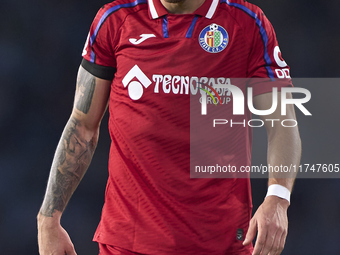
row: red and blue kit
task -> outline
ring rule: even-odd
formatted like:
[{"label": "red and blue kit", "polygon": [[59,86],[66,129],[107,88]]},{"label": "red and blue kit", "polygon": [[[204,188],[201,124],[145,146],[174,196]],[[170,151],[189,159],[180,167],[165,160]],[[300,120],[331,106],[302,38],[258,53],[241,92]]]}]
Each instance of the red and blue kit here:
[{"label": "red and blue kit", "polygon": [[[112,141],[109,162],[109,176],[102,215],[94,240],[100,243],[118,247],[137,253],[162,255],[185,254],[252,254],[252,246],[243,247],[242,243],[247,231],[252,209],[250,178],[190,178],[191,132],[191,99],[193,95],[198,95],[205,84],[213,87],[217,84],[225,84],[233,78],[269,78],[268,82],[249,82],[239,87],[246,95],[247,87],[252,87],[254,96],[272,91],[273,84],[270,80],[289,78],[289,68],[283,59],[272,26],[259,8],[242,0],[206,0],[193,14],[170,14],[159,0],[117,0],[102,7],[94,19],[84,48],[82,66],[93,75],[103,79],[112,80],[109,104],[109,130]],[[224,137],[228,143],[223,156],[229,165],[246,166],[251,164],[252,131],[250,127],[229,128]],[[290,79],[282,79],[275,87],[291,86]],[[249,112],[245,118],[251,118]],[[226,113],[232,116],[232,111]]]}]

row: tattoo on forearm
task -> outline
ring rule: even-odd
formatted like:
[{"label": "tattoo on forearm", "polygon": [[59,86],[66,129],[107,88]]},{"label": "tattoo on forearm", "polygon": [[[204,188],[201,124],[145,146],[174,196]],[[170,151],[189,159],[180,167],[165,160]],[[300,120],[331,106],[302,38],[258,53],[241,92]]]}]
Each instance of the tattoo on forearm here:
[{"label": "tattoo on forearm", "polygon": [[95,78],[93,75],[81,69],[78,76],[77,84],[77,88],[75,100],[75,104],[76,108],[86,114],[87,114],[90,108],[95,88],[96,85]]},{"label": "tattoo on forearm", "polygon": [[79,131],[81,124],[75,118],[71,118],[66,126],[58,146],[54,159],[51,170],[45,197],[40,213],[51,218],[55,210],[63,212],[70,198],[86,171],[90,163],[97,143],[97,137],[93,138],[89,141],[86,141],[81,135]]}]

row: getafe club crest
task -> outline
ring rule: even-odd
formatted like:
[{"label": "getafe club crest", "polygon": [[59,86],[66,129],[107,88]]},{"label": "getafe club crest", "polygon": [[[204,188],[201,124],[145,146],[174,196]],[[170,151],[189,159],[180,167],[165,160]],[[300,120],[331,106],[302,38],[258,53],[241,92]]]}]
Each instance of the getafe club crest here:
[{"label": "getafe club crest", "polygon": [[210,53],[217,53],[223,51],[227,46],[229,41],[229,37],[227,32],[223,27],[216,24],[211,24],[203,29],[200,34],[199,37],[199,42],[202,48],[206,51]]}]

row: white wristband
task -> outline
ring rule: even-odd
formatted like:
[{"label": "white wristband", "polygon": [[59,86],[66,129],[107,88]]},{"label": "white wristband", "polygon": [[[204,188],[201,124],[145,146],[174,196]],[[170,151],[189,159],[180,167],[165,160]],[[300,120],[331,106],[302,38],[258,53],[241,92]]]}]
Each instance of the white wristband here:
[{"label": "white wristband", "polygon": [[269,186],[268,189],[266,197],[274,195],[275,196],[285,199],[290,203],[290,198],[291,192],[285,187],[281,185],[277,184],[273,184]]}]

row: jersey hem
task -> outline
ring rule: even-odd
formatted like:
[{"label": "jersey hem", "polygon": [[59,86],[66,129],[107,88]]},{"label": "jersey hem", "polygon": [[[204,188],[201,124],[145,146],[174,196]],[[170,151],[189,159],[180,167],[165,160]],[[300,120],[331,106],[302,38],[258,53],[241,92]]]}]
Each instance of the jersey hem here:
[{"label": "jersey hem", "polygon": [[[123,252],[125,252],[121,254],[131,255],[129,254],[144,255],[152,254],[163,255],[171,255],[175,254],[186,255],[194,255],[192,254],[199,255],[206,254],[205,252],[203,253],[196,253],[198,252],[192,253],[181,253],[179,250],[169,251],[152,250],[152,253],[142,253],[130,250],[120,245],[112,244],[106,242],[102,242],[97,240],[92,240],[97,243],[99,247],[112,247],[110,248],[118,251]],[[252,247],[247,247],[237,250],[228,250],[226,251],[228,255],[251,255],[253,251],[253,247],[251,246]]]}]

